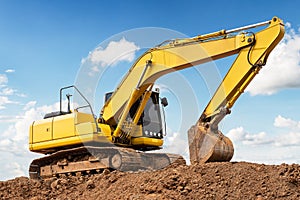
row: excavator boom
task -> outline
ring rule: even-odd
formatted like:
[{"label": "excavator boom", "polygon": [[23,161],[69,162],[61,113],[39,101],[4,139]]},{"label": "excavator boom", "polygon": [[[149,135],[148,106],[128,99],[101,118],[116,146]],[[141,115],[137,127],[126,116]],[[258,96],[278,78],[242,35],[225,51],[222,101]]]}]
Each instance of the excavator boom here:
[{"label": "excavator boom", "polygon": [[[266,63],[269,54],[284,36],[284,24],[279,18],[275,17],[272,20],[256,24],[227,31],[223,30],[205,35],[201,35],[191,38],[173,40],[148,50],[136,61],[110,98],[106,103],[101,111],[101,115],[104,122],[113,126],[118,126],[113,133],[113,140],[117,143],[125,143],[130,141],[130,134],[122,133],[122,128],[131,107],[136,100],[150,91],[156,79],[166,74],[207,62],[238,54],[236,59],[203,112],[197,124],[198,127],[202,126],[205,131],[209,127],[214,127],[214,137],[218,138],[222,136],[226,142],[224,142],[224,149],[230,148],[224,151],[232,155],[224,156],[229,161],[233,154],[233,147],[231,141],[217,131],[217,124],[221,121],[224,116],[230,112],[229,110],[258,72]],[[251,32],[249,29],[268,25],[268,27],[256,33]],[[200,137],[195,137],[190,134],[190,138],[196,138],[198,142]],[[226,110],[225,114],[220,113],[222,109]],[[192,155],[200,150],[193,150]],[[139,115],[132,121],[136,122]],[[139,106],[143,111],[143,105]],[[147,101],[146,97],[142,102]],[[221,158],[216,160],[225,160]],[[189,145],[193,146],[191,142]]]}]

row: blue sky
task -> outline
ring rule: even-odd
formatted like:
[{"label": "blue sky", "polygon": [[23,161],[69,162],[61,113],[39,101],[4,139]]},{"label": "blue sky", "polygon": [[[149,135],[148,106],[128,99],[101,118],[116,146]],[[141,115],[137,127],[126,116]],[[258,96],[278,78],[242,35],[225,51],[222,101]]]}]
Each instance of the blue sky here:
[{"label": "blue sky", "polygon": [[[282,59],[270,58],[266,68],[273,69],[260,73],[257,81],[252,86],[237,102],[232,110],[232,114],[226,117],[220,127],[224,133],[230,135],[235,144],[236,152],[234,159],[265,163],[300,162],[299,150],[300,140],[300,109],[299,102],[300,74],[299,57],[300,35],[299,31],[300,21],[298,10],[300,3],[296,1],[253,1],[245,3],[238,1],[216,1],[212,2],[188,1],[84,1],[58,0],[46,1],[30,0],[26,1],[6,0],[0,0],[0,139],[0,155],[2,159],[0,163],[0,181],[22,175],[27,175],[28,163],[37,155],[27,152],[27,139],[29,124],[47,111],[55,109],[57,105],[59,88],[75,83],[83,59],[88,57],[98,45],[112,36],[131,29],[147,27],[157,27],[170,29],[189,36],[212,32],[222,29],[230,29],[271,19],[274,15],[278,16],[288,23],[286,27],[287,31],[286,37],[273,54]],[[180,74],[162,79],[159,83],[164,86],[170,77],[189,79],[193,89],[202,91],[206,84],[193,77],[193,71],[185,71]],[[183,120],[175,116],[181,111],[175,112],[180,104],[175,102],[166,109],[169,127],[173,133],[182,131],[177,125],[177,120]],[[104,90],[114,88],[121,77],[113,77],[114,82],[105,84],[102,89],[98,85],[95,100],[96,114],[102,104]],[[133,61],[128,57],[110,70],[107,76],[125,71]],[[196,110],[201,112],[209,99],[209,92],[204,91],[197,97],[199,106]],[[215,63],[220,73],[224,74],[233,58],[229,58]],[[165,88],[165,95],[176,100],[176,87],[171,89]],[[195,112],[191,120],[198,118]],[[144,48],[134,54],[135,58]]]}]

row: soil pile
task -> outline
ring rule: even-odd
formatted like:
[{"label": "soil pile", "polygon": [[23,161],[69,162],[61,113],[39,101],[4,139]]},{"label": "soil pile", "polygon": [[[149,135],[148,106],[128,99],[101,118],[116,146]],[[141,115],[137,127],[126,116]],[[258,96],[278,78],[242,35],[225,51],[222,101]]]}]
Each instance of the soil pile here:
[{"label": "soil pile", "polygon": [[75,176],[69,177],[65,176],[39,181],[30,179],[26,177],[21,177],[0,183],[0,199],[29,199],[33,200],[56,199],[115,199],[141,200],[182,199],[252,199],[260,200],[265,199],[300,199],[300,165],[296,164],[267,165],[242,162],[227,162],[225,163],[209,163],[201,165],[192,165],[188,166],[182,163],[175,163],[167,168],[158,171],[136,172],[124,172],[104,170],[103,173],[83,176]]}]

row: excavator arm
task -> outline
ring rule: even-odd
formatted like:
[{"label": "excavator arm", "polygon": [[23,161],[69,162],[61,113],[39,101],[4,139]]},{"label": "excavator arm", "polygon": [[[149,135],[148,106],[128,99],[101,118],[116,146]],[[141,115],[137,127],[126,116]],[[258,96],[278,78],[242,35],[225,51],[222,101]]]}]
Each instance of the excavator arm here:
[{"label": "excavator arm", "polygon": [[223,107],[230,109],[234,104],[235,102],[244,91],[245,89],[259,71],[266,63],[268,57],[270,53],[283,37],[284,33],[284,27],[282,21],[275,17],[269,22],[269,27],[255,34],[251,32],[249,33],[251,36],[247,38],[242,36],[241,40],[252,44],[248,46],[239,50],[238,55],[236,59],[209,103],[203,112],[203,114],[201,117],[201,121],[209,120],[213,116]]},{"label": "excavator arm", "polygon": [[[223,30],[205,35],[200,35],[192,38],[171,40],[164,43],[147,51],[135,62],[131,68],[110,98],[105,104],[101,112],[102,120],[107,124],[117,127],[112,131],[113,138],[118,138],[123,137],[127,140],[115,140],[115,142],[120,142],[129,141],[130,134],[122,134],[122,125],[125,121],[130,109],[136,100],[142,96],[144,97],[138,111],[142,111],[150,95],[152,86],[157,79],[165,74],[180,70],[211,61],[237,54],[239,54],[215,93],[200,117],[199,123],[206,123],[207,127],[215,116],[219,115],[214,121],[215,126],[222,118],[220,115],[225,116],[238,98],[261,68],[265,64],[269,54],[284,36],[284,26],[282,21],[275,16],[272,20],[227,31]],[[268,25],[266,28],[256,33],[250,32],[245,32],[247,29]],[[138,113],[133,121],[136,123],[140,115]]]}]

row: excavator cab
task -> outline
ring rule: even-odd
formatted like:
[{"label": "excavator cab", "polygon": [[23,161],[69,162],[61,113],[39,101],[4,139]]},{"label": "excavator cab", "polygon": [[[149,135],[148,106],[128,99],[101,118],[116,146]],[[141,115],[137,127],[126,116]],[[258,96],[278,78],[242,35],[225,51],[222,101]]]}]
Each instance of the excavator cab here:
[{"label": "excavator cab", "polygon": [[[165,127],[164,108],[163,104],[164,105],[159,96],[159,92],[155,91],[153,92],[152,92],[150,97],[146,104],[145,108],[137,124],[142,126],[142,133],[143,133],[142,137],[157,138],[162,139],[166,132]],[[140,97],[135,103],[130,110],[129,114],[128,116],[132,119],[133,119],[138,107],[140,104],[142,99]]]},{"label": "excavator cab", "polygon": [[[165,117],[164,113],[165,113],[164,109],[168,104],[167,98],[166,97],[160,98],[159,88],[157,88],[153,91],[152,91],[150,96],[136,124],[137,126],[141,127],[142,131],[141,135],[136,135],[133,137],[138,138],[150,138],[163,139],[163,138],[166,134]],[[138,110],[140,106],[143,101],[143,97],[140,97],[132,105],[126,118],[126,122],[130,122],[133,121],[137,114]],[[110,92],[105,94],[105,102],[107,102],[112,95],[113,93],[114,92]]]}]

